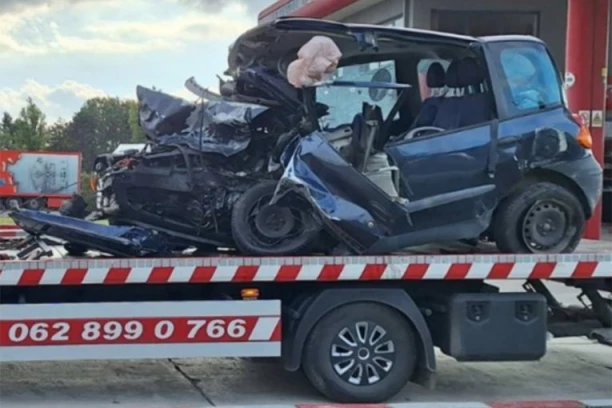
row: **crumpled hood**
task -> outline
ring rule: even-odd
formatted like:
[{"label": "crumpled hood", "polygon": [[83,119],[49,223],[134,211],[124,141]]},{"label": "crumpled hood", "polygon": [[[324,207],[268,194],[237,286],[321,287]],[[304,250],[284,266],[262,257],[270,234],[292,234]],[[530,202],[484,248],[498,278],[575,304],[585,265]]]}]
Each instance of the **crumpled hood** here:
[{"label": "crumpled hood", "polygon": [[137,93],[140,125],[148,139],[159,144],[182,144],[199,151],[219,153],[229,157],[246,149],[251,139],[251,129],[253,121],[270,108],[259,105],[238,102],[218,101],[205,101],[196,104],[168,94],[141,86],[137,86]]}]

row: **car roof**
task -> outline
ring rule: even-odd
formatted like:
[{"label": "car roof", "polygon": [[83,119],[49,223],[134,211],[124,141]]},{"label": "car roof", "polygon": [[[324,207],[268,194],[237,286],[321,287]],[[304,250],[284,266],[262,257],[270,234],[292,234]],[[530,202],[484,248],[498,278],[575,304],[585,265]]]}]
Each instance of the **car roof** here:
[{"label": "car roof", "polygon": [[[356,29],[370,29],[380,34],[389,33],[426,37],[432,40],[449,40],[462,41],[468,43],[478,42],[481,43],[510,41],[529,41],[543,43],[543,41],[536,37],[528,35],[500,35],[480,36],[478,37],[447,32],[433,30],[403,27],[378,25],[374,24],[354,23],[345,23],[333,22],[339,26],[343,26],[350,30],[351,28]],[[291,17],[282,17],[268,24],[273,25],[278,21],[291,21],[297,23],[301,22],[305,23],[311,20],[317,19]]]},{"label": "car roof", "polygon": [[407,27],[387,26],[373,24],[353,23],[341,23],[348,28],[368,28],[376,31],[382,33],[411,34],[421,36],[425,36],[432,40],[446,40],[450,39],[458,41],[464,41],[467,43],[477,42],[482,43],[514,41],[527,42],[534,42],[543,43],[543,41],[535,36],[525,35],[498,35],[480,36],[478,37],[434,30],[411,28]]},{"label": "car roof", "polygon": [[348,28],[353,28],[370,29],[382,34],[384,33],[411,34],[421,36],[426,36],[433,40],[437,39],[442,40],[452,39],[455,40],[469,42],[479,41],[478,38],[472,36],[457,34],[431,30],[404,27],[388,26],[372,24],[352,23],[344,23],[342,24]]},{"label": "car roof", "polygon": [[496,35],[494,36],[485,36],[477,38],[479,41],[488,43],[495,42],[504,42],[508,41],[525,42],[533,42],[537,43],[544,44],[544,41],[534,36],[526,35]]},{"label": "car roof", "polygon": [[345,55],[355,54],[375,45],[379,40],[388,41],[430,42],[467,47],[476,43],[484,43],[504,41],[540,41],[534,37],[526,36],[497,36],[477,37],[430,30],[387,26],[368,24],[347,23],[311,18],[283,17],[271,22],[259,25],[243,33],[230,47],[228,58],[228,76],[240,68],[244,68],[256,60],[262,62],[280,60],[291,52],[295,52],[311,37],[317,35],[327,36],[336,42],[342,49]]}]

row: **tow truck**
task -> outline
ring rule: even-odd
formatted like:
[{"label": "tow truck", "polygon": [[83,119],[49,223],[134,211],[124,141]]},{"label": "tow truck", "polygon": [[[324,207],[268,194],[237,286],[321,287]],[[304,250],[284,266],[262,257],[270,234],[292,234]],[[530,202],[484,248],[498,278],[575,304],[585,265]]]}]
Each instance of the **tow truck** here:
[{"label": "tow truck", "polygon": [[[574,254],[512,255],[498,253],[490,244],[457,243],[413,248],[408,252],[383,256],[237,257],[225,252],[212,257],[186,256],[169,258],[113,258],[90,253],[81,257],[66,257],[52,240],[30,236],[13,249],[14,260],[0,261],[0,362],[183,358],[196,357],[278,357],[287,371],[303,370],[314,387],[333,402],[380,402],[391,398],[409,381],[433,388],[436,374],[435,347],[458,361],[535,361],[545,356],[547,337],[590,336],[611,344],[612,302],[606,297],[612,290],[612,246],[609,242],[584,240]],[[581,290],[582,307],[562,305],[545,285],[552,280]],[[524,292],[501,292],[497,286],[507,280],[523,281]]]},{"label": "tow truck", "polygon": [[[539,246],[528,249],[536,253],[510,254],[498,252],[492,242],[478,239],[414,246],[408,251],[379,255],[243,256],[224,250],[204,256],[196,252],[170,256],[105,256],[90,250],[78,256],[68,256],[41,231],[19,242],[0,264],[0,362],[183,358],[196,357],[279,357],[286,371],[302,370],[315,388],[332,401],[343,403],[375,403],[390,399],[409,381],[432,388],[437,374],[435,348],[459,361],[537,361],[545,355],[548,337],[590,336],[604,343],[612,342],[612,301],[607,297],[612,291],[612,246],[611,242],[583,240],[574,252],[574,245],[565,246],[564,253],[542,253]],[[510,111],[512,103],[502,102],[502,117],[478,126],[462,128],[456,132],[478,131],[476,138],[462,137],[457,140],[470,141],[469,152],[482,151],[471,156],[456,144],[437,143],[436,155],[462,160],[452,170],[458,174],[463,165],[473,180],[490,180],[499,150],[507,157],[520,158],[522,153],[536,151],[546,166],[551,163],[547,155],[567,151],[569,132],[584,136],[561,100],[559,78],[547,80],[559,99],[547,107],[545,98],[526,110],[534,115],[556,115],[554,120]],[[300,43],[325,29],[351,50],[377,50],[379,46],[411,36],[416,44],[397,48],[403,53],[412,48],[419,50],[427,38],[437,40],[444,55],[447,45],[457,41],[473,53],[477,39],[393,28],[375,28],[306,19],[283,19],[273,23],[280,30],[272,37],[267,26],[255,28],[229,52],[238,72],[244,64],[274,57],[270,45],[292,45],[286,33],[292,25]],[[558,282],[580,290],[581,307],[562,305],[549,289],[548,282]],[[409,167],[421,182],[460,188],[469,185],[452,186],[451,171],[437,173],[437,178],[420,177],[434,166]],[[514,147],[521,135],[542,132],[542,149]],[[125,249],[134,240],[115,234],[111,227],[108,234],[93,234]],[[521,231],[522,221],[494,225],[512,238]],[[417,156],[430,149],[436,136],[415,139]],[[464,214],[486,214],[486,199],[464,207]],[[504,292],[499,288],[509,281],[522,281],[524,291]],[[451,87],[479,88],[451,76]],[[567,182],[580,183],[574,175],[589,176],[573,166]],[[509,160],[517,172],[534,163]],[[321,205],[332,228],[339,218]],[[364,222],[370,220],[356,212],[343,220]],[[82,232],[80,220],[72,219],[72,233]],[[462,99],[449,101],[458,108],[471,107]],[[538,41],[521,37],[508,37],[504,42]],[[502,100],[503,85],[495,82],[496,98]],[[339,161],[328,161],[327,169],[348,168],[335,165]],[[498,143],[496,133],[513,132]],[[372,199],[366,206],[374,213],[377,201]],[[560,122],[560,131],[543,127]],[[548,181],[566,183],[559,174]],[[583,139],[584,149],[591,143],[590,136]],[[572,234],[579,241],[581,234],[575,227]],[[330,171],[336,182],[345,179]],[[596,185],[592,205],[599,199]],[[549,177],[549,171],[535,176]],[[326,178],[310,177],[311,182]],[[544,52],[542,62],[550,59]]]}]

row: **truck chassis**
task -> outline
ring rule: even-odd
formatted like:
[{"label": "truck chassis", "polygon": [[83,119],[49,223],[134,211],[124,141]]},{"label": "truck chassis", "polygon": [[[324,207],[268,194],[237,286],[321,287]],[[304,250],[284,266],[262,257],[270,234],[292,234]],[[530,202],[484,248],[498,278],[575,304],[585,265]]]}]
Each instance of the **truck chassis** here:
[{"label": "truck chassis", "polygon": [[[545,355],[547,336],[592,336],[605,343],[611,340],[612,302],[603,296],[612,290],[612,253],[610,243],[585,241],[575,254],[543,255],[499,255],[487,245],[428,246],[392,256],[366,256],[255,258],[231,256],[117,259],[98,256],[44,260],[58,251],[50,241],[32,236],[19,244],[17,259],[0,262],[0,361],[89,360],[203,357],[280,357],[286,370],[295,371],[302,369],[315,388],[330,399],[339,402],[381,402],[393,396],[409,381],[433,388],[436,370],[434,347],[460,361],[535,361]],[[584,307],[568,307],[559,303],[544,282],[555,281],[581,289]],[[501,280],[523,280],[524,292],[501,293],[494,283]]]}]

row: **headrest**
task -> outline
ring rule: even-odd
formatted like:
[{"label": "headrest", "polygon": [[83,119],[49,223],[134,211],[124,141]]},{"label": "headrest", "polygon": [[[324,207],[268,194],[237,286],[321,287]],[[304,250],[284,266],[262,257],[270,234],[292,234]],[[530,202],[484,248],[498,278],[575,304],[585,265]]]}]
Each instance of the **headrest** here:
[{"label": "headrest", "polygon": [[445,83],[450,88],[458,88],[462,87],[459,81],[459,76],[460,60],[453,60],[450,64],[446,72]]},{"label": "headrest", "polygon": [[427,78],[426,76],[427,83],[428,88],[441,88],[445,86],[445,81],[446,73],[442,65],[438,62],[433,62],[430,66],[427,72]]},{"label": "headrest", "polygon": [[465,58],[460,61],[458,69],[458,78],[460,87],[475,86],[480,84],[484,81],[485,77],[484,72],[482,68],[478,63],[476,59],[472,58]]}]

